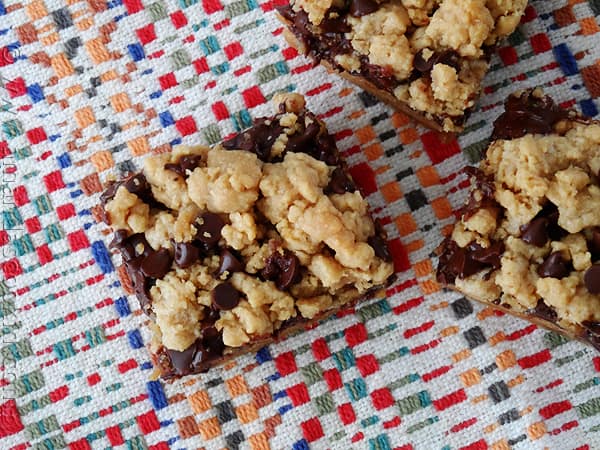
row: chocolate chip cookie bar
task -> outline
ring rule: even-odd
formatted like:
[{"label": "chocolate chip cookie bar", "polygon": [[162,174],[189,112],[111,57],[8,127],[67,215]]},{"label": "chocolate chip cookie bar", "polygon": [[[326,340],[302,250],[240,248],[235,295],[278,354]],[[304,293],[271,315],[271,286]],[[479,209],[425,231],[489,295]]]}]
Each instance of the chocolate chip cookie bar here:
[{"label": "chocolate chip cookie bar", "polygon": [[291,45],[394,107],[433,129],[446,132],[460,132],[469,113],[473,109],[480,91],[482,81],[489,68],[489,59],[495,45],[515,30],[526,7],[527,0],[291,0],[291,4],[278,9],[280,18],[287,26],[285,37]]},{"label": "chocolate chip cookie bar", "polygon": [[437,275],[438,281],[470,297],[589,343],[600,350],[600,123],[590,121],[560,108],[539,90],[531,90],[512,95],[506,102],[505,111],[496,121],[491,145],[479,168],[469,168],[467,172],[475,183],[470,196],[451,235],[442,244]]},{"label": "chocolate chip cookie bar", "polygon": [[111,247],[119,249],[132,286],[144,312],[150,316],[154,335],[150,349],[154,363],[163,378],[169,379],[204,371],[239,354],[252,351],[330,315],[386,285],[394,271],[383,228],[370,217],[366,200],[356,187],[324,123],[304,108],[304,98],[298,94],[275,95],[278,111],[276,116],[254,120],[253,127],[211,148],[203,146],[177,146],[173,152],[147,157],[142,171],[110,185],[101,197],[107,222],[115,232]]}]

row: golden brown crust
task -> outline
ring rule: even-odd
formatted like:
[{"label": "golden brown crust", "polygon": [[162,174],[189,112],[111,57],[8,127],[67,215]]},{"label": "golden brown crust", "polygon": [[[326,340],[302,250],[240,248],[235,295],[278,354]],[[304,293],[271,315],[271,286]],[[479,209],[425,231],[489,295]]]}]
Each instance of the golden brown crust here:
[{"label": "golden brown crust", "polygon": [[467,294],[456,287],[456,286],[450,285],[445,287],[479,303],[512,316],[517,317],[526,321],[542,327],[546,329],[560,334],[570,339],[574,339],[593,347],[593,345],[589,340],[584,337],[586,331],[583,327],[574,325],[573,329],[568,330],[553,322],[534,315],[521,312],[517,312],[511,309],[498,304],[494,304],[482,299],[474,297],[472,294]]}]

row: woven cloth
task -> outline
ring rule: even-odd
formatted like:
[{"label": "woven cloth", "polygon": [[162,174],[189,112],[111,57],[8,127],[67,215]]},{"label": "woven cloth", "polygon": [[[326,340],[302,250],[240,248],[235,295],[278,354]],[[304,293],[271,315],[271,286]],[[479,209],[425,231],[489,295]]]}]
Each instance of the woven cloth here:
[{"label": "woven cloth", "polygon": [[[458,172],[483,151],[502,102],[514,89],[540,85],[563,105],[596,117],[600,103],[600,2],[596,0],[532,0],[519,28],[495,54],[479,106],[458,141],[442,143],[439,138],[319,66],[314,66],[285,43],[273,11],[282,0],[51,0],[0,1],[0,70],[1,76],[0,149],[2,188],[0,347],[1,358],[0,449],[255,449],[468,449],[600,449],[600,356],[592,349],[442,290],[433,278],[434,252],[465,198],[468,184]],[[309,107],[325,120],[351,166],[352,172],[389,234],[398,281],[384,293],[313,328],[204,374],[168,384],[152,380],[143,315],[134,297],[125,293],[118,260],[110,255],[108,228],[97,219],[102,181],[134,169],[150,153],[168,151],[175,143],[213,143],[250,125],[252,118],[272,113],[269,99],[282,89],[304,93]]]}]

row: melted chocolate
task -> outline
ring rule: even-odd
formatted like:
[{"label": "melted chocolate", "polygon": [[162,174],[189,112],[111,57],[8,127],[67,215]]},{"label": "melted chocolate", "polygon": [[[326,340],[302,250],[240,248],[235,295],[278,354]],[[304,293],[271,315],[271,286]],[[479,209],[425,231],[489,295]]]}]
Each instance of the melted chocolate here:
[{"label": "melted chocolate", "polygon": [[225,248],[221,250],[220,257],[220,262],[218,270],[217,268],[216,276],[218,277],[227,271],[230,275],[235,272],[240,272],[244,271],[244,267],[242,263],[238,257],[230,250]]},{"label": "melted chocolate", "polygon": [[213,326],[207,326],[202,331],[202,337],[198,338],[192,345],[183,351],[178,351],[164,348],[164,352],[168,357],[170,365],[169,370],[171,376],[177,375],[181,376],[196,372],[201,367],[208,361],[216,359],[223,355],[224,346],[221,333]]},{"label": "melted chocolate", "polygon": [[[119,187],[123,186],[131,193],[136,195],[143,202],[147,204],[152,208],[164,210],[169,210],[165,205],[154,198],[151,188],[142,172],[134,174],[118,182],[110,182],[105,190],[100,197],[100,201],[103,207],[114,198]],[[109,223],[108,218],[105,211],[102,219],[108,224]]]},{"label": "melted chocolate", "polygon": [[[462,171],[474,180],[477,191],[471,191],[467,204],[460,210],[460,214],[465,221],[469,219],[481,209],[484,208],[490,210],[499,212],[503,210],[494,198],[495,189],[493,177],[487,175],[481,170],[475,167],[468,166]],[[478,192],[479,196],[475,196],[476,192]],[[496,220],[500,220],[500,217],[496,217]]]},{"label": "melted chocolate", "polygon": [[352,16],[357,17],[361,17],[372,13],[378,10],[380,7],[379,3],[373,0],[350,0],[350,6],[349,11]]},{"label": "melted chocolate", "polygon": [[343,194],[347,192],[355,192],[356,186],[344,170],[338,167],[332,172],[330,181],[325,191],[328,193]]},{"label": "melted chocolate", "polygon": [[426,61],[423,55],[424,50],[421,50],[416,53],[413,64],[415,70],[423,74],[428,74],[432,70],[434,65],[439,64],[443,64],[452,67],[457,71],[460,71],[460,57],[456,51],[452,50],[447,50],[440,52],[434,52]]},{"label": "melted chocolate", "polygon": [[119,230],[114,234],[120,238],[113,241],[115,247],[119,249],[123,258],[127,272],[130,278],[137,298],[142,309],[146,314],[150,314],[151,300],[149,291],[157,278],[161,278],[170,270],[173,259],[167,249],[153,250],[147,241],[143,233],[134,234],[128,237],[124,237],[122,233],[117,232],[125,230]]},{"label": "melted chocolate", "polygon": [[262,269],[261,274],[266,280],[274,280],[277,287],[282,290],[285,290],[293,284],[299,282],[301,277],[300,270],[301,265],[297,257],[291,252],[284,249],[283,254],[277,251],[270,255],[266,260],[265,267]]},{"label": "melted chocolate", "polygon": [[377,234],[368,238],[368,243],[374,250],[376,256],[383,260],[387,262],[392,262],[392,256],[388,248],[387,241],[381,236]]},{"label": "melted chocolate", "polygon": [[346,33],[351,31],[351,26],[346,22],[345,17],[337,17],[333,18],[329,17],[324,19],[319,25],[320,29],[325,33]]},{"label": "melted chocolate", "polygon": [[549,255],[539,267],[538,270],[538,274],[542,277],[550,277],[554,278],[561,279],[569,275],[571,271],[571,265],[569,261],[565,260],[561,253],[562,252],[554,252]]},{"label": "melted chocolate", "polygon": [[185,155],[181,157],[177,163],[170,163],[165,165],[164,167],[166,170],[170,170],[186,178],[188,170],[192,171],[196,168],[199,167],[202,162],[202,155]]},{"label": "melted chocolate", "polygon": [[151,278],[160,279],[164,277],[170,270],[173,259],[168,249],[162,248],[160,250],[152,252],[141,261],[140,269],[144,275]]},{"label": "melted chocolate", "polygon": [[590,240],[588,242],[588,248],[590,252],[592,257],[592,261],[600,260],[600,227],[595,227],[592,231],[592,235]]},{"label": "melted chocolate", "polygon": [[557,314],[554,308],[548,305],[542,300],[540,299],[537,303],[536,307],[527,311],[527,313],[538,317],[553,323],[557,321]]},{"label": "melted chocolate", "polygon": [[229,150],[242,150],[251,151],[255,153],[260,160],[269,162],[272,146],[279,135],[283,132],[283,129],[273,117],[270,124],[265,123],[270,119],[262,118],[256,120],[252,128],[245,131],[222,143],[223,147]]},{"label": "melted chocolate", "polygon": [[550,202],[547,202],[542,209],[534,218],[530,223],[521,227],[521,239],[527,243],[539,247],[543,247],[549,240],[558,241],[569,233],[558,225],[559,213],[558,208]]},{"label": "melted chocolate", "polygon": [[543,247],[547,243],[548,239],[547,226],[548,228],[548,219],[544,217],[539,217],[534,219],[528,224],[521,227],[521,239],[525,242],[532,245],[539,247]]},{"label": "melted chocolate", "polygon": [[191,243],[177,242],[174,245],[175,249],[174,254],[174,260],[178,267],[183,268],[188,268],[198,260],[200,256],[200,249],[192,244]]},{"label": "melted chocolate", "polygon": [[505,103],[505,112],[494,122],[494,130],[492,134],[492,140],[504,139],[505,140],[517,139],[528,134],[551,134],[555,132],[555,125],[560,121],[568,118],[568,112],[559,107],[549,96],[537,97],[533,95],[533,90],[529,90],[518,95],[512,94]]},{"label": "melted chocolate", "polygon": [[470,276],[485,270],[492,271],[497,270],[500,266],[501,258],[504,251],[504,242],[493,242],[487,249],[474,242],[463,248],[459,247],[454,240],[447,238],[443,245],[444,250],[440,258],[437,273],[437,280],[442,283],[447,284],[452,284],[457,277],[462,279]]},{"label": "melted chocolate", "polygon": [[600,294],[600,264],[596,263],[589,268],[584,275],[584,282],[588,291],[592,294]]}]

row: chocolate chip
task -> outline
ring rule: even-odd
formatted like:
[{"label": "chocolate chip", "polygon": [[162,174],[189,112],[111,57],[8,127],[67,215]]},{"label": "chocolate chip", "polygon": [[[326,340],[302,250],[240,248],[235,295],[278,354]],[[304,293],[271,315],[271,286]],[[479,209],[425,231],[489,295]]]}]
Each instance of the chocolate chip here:
[{"label": "chocolate chip", "polygon": [[370,14],[378,10],[380,6],[376,1],[372,0],[351,0],[350,7],[349,11],[351,15],[355,17],[359,17]]},{"label": "chocolate chip", "polygon": [[230,274],[234,272],[241,272],[245,269],[243,265],[235,254],[227,248],[221,250],[220,257],[220,262],[219,267],[216,273],[217,277],[221,275],[226,272]]},{"label": "chocolate chip", "polygon": [[549,96],[538,97],[533,94],[534,90],[530,90],[518,95],[510,95],[505,104],[505,112],[494,122],[494,130],[492,136],[492,140],[505,139],[507,140],[519,138],[527,134],[549,134],[554,132],[554,125],[561,120],[568,118],[568,112],[557,106]]},{"label": "chocolate chip", "polygon": [[333,136],[327,133],[322,133],[317,136],[317,140],[316,140],[318,152],[312,154],[315,158],[326,163],[326,164],[330,166],[334,166],[338,165],[339,161],[339,154],[336,146],[335,139]]},{"label": "chocolate chip", "polygon": [[538,268],[538,274],[542,277],[550,277],[554,278],[561,279],[569,275],[570,271],[570,265],[568,261],[563,258],[561,252],[554,252],[550,254]]},{"label": "chocolate chip", "polygon": [[360,72],[371,82],[381,89],[389,91],[393,90],[400,82],[397,79],[391,69],[387,66],[383,66],[372,64],[369,61],[368,56],[362,55],[359,59],[361,63]]},{"label": "chocolate chip", "polygon": [[149,294],[150,289],[154,282],[148,278],[139,270],[139,266],[135,268],[126,263],[126,267],[135,293],[141,308],[145,314],[150,315],[152,300]]},{"label": "chocolate chip", "polygon": [[221,283],[214,288],[212,292],[212,303],[215,308],[221,310],[230,310],[236,307],[239,303],[240,298],[240,294],[230,282]]},{"label": "chocolate chip", "polygon": [[222,334],[213,326],[209,326],[202,329],[202,337],[197,340],[195,346],[196,351],[191,363],[191,367],[194,369],[201,367],[202,363],[221,357],[225,346],[222,339]]},{"label": "chocolate chip", "polygon": [[537,303],[536,307],[528,311],[528,313],[536,316],[548,321],[552,322],[556,322],[557,318],[557,314],[554,308],[548,305],[542,300],[540,299]]},{"label": "chocolate chip", "polygon": [[220,318],[220,312],[219,310],[212,307],[205,309],[205,314],[204,318],[202,322],[204,324],[208,324],[212,325],[213,324]]},{"label": "chocolate chip", "polygon": [[491,212],[493,211],[497,212],[495,220],[499,221],[501,216],[500,212],[502,209],[495,199],[495,186],[493,177],[487,175],[481,170],[474,167],[468,166],[461,171],[473,179],[477,190],[472,191],[470,195],[467,203],[459,212],[464,221],[468,220],[480,210],[484,208]]},{"label": "chocolate chip", "polygon": [[489,247],[485,248],[482,247],[477,244],[472,244],[467,248],[470,250],[469,255],[470,258],[484,265],[492,268],[492,270],[496,270],[500,268],[502,255],[505,249],[503,242],[497,241],[499,242],[492,242]]},{"label": "chocolate chip", "polygon": [[160,279],[167,274],[171,267],[172,260],[173,260],[169,250],[163,248],[151,253],[142,260],[140,268],[144,275],[154,278]]},{"label": "chocolate chip", "polygon": [[332,172],[330,180],[325,192],[339,194],[343,194],[347,192],[354,192],[356,188],[352,180],[348,176],[343,169],[338,167]]},{"label": "chocolate chip", "polygon": [[110,181],[107,186],[107,187],[104,192],[100,195],[100,204],[105,205],[116,195],[116,191],[120,185],[121,184],[114,181]]},{"label": "chocolate chip", "polygon": [[547,233],[550,240],[554,241],[558,241],[564,237],[569,234],[568,232],[558,225],[559,215],[559,211],[557,206],[550,202],[547,202],[543,207],[536,217],[544,217],[548,220]]},{"label": "chocolate chip", "polygon": [[130,236],[121,243],[120,249],[124,260],[127,261],[131,260],[142,255],[146,256],[152,252],[153,250],[149,243],[147,241],[143,233],[137,233]]},{"label": "chocolate chip", "polygon": [[525,242],[532,245],[539,247],[543,247],[547,243],[548,239],[547,226],[548,228],[548,220],[544,217],[540,217],[533,220],[528,224],[521,227],[521,239]]},{"label": "chocolate chip", "polygon": [[444,64],[453,68],[458,71],[460,70],[460,61],[458,53],[453,50],[447,50],[440,52],[433,52],[429,58],[430,59],[425,59],[424,54],[425,50],[432,51],[428,49],[423,49],[416,53],[413,64],[414,68],[421,73],[430,73],[434,65],[439,64]]},{"label": "chocolate chip", "polygon": [[109,248],[119,248],[121,247],[128,236],[128,232],[123,229],[119,229],[114,232],[113,238],[109,244]]},{"label": "chocolate chip", "polygon": [[480,272],[484,270],[497,270],[501,264],[501,257],[504,251],[504,244],[501,242],[492,242],[488,248],[484,248],[476,243],[471,243],[466,248],[459,247],[457,243],[449,238],[442,245],[443,251],[439,259],[437,274],[437,280],[444,284],[452,284],[457,277],[462,279]]},{"label": "chocolate chip", "polygon": [[214,326],[203,328],[202,337],[202,345],[204,349],[204,353],[208,356],[220,356],[225,346],[222,339],[222,334]]},{"label": "chocolate chip", "polygon": [[351,31],[351,26],[346,22],[345,17],[338,16],[334,18],[333,17],[329,17],[323,20],[319,25],[320,29],[325,33],[346,33]]},{"label": "chocolate chip", "polygon": [[192,361],[196,352],[196,344],[194,343],[187,348],[183,351],[178,351],[170,349],[166,349],[166,352],[170,358],[172,367],[176,370],[177,374],[182,375],[190,374]]},{"label": "chocolate chip", "polygon": [[312,122],[301,132],[299,131],[290,136],[286,145],[286,151],[295,152],[311,153],[312,150],[316,147],[314,144],[316,138],[321,128],[318,122]]},{"label": "chocolate chip", "polygon": [[252,128],[241,133],[222,143],[223,147],[229,150],[239,150],[252,151],[263,161],[269,161],[272,146],[279,135],[283,132],[283,128],[279,125],[278,121],[273,118],[267,123],[268,119],[262,118],[256,120]]},{"label": "chocolate chip", "polygon": [[379,235],[375,235],[368,238],[368,243],[374,250],[376,256],[381,259],[387,262],[392,262],[392,257],[387,244],[387,241]]},{"label": "chocolate chip", "polygon": [[177,163],[170,163],[165,165],[164,168],[175,172],[184,177],[186,176],[188,170],[192,171],[200,165],[202,161],[202,155],[183,155]]},{"label": "chocolate chip", "polygon": [[588,248],[592,256],[593,261],[600,259],[600,227],[595,227],[592,231],[592,235],[590,240],[588,242]]},{"label": "chocolate chip", "polygon": [[211,245],[215,244],[221,239],[221,230],[225,224],[219,215],[209,212],[204,212],[196,219],[197,239],[206,244]]},{"label": "chocolate chip", "polygon": [[262,269],[261,274],[265,279],[274,280],[277,287],[282,290],[286,289],[293,284],[299,281],[301,277],[300,270],[300,263],[297,257],[291,252],[285,249],[282,254],[277,251],[270,255],[266,261],[265,268]]},{"label": "chocolate chip", "polygon": [[584,276],[584,282],[588,291],[592,294],[600,294],[600,264],[597,263],[592,265],[586,272]]},{"label": "chocolate chip", "polygon": [[190,243],[176,242],[174,246],[175,247],[174,256],[175,263],[182,268],[188,268],[199,259],[200,251],[197,247]]},{"label": "chocolate chip", "polygon": [[132,176],[123,182],[123,185],[130,193],[135,194],[141,197],[145,194],[150,190],[150,186],[147,181],[143,174],[139,173]]}]

